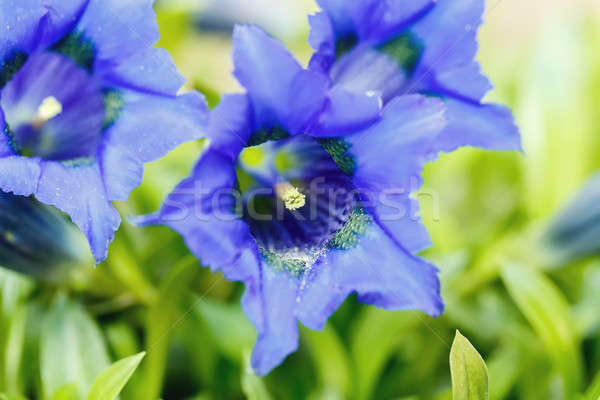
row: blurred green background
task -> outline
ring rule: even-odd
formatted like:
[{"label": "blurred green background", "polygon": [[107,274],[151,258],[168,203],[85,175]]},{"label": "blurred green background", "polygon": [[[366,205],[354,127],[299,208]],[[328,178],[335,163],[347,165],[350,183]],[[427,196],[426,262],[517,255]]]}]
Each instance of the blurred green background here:
[{"label": "blurred green background", "polygon": [[[97,375],[113,362],[143,351],[147,353],[121,395],[122,400],[183,399],[452,399],[448,358],[455,329],[459,329],[481,353],[489,369],[490,399],[598,399],[600,395],[600,256],[577,257],[558,245],[549,246],[542,238],[551,223],[600,165],[600,4],[595,0],[528,0],[490,0],[480,36],[480,62],[497,87],[487,99],[510,105],[522,130],[525,154],[462,149],[428,166],[421,196],[423,218],[436,245],[422,255],[440,266],[446,312],[436,320],[418,312],[388,312],[361,305],[352,297],[334,315],[322,333],[301,329],[300,349],[263,380],[253,375],[246,362],[256,334],[238,305],[243,288],[200,266],[187,250],[181,238],[167,228],[138,229],[125,222],[111,247],[108,260],[94,269],[90,263],[56,283],[46,283],[0,269],[0,394],[0,399],[83,399]],[[203,91],[213,106],[222,93],[239,89],[231,74],[231,22],[256,22],[285,42],[304,64],[310,56],[306,15],[318,8],[309,0],[267,0],[213,1],[169,0],[156,3],[162,37],[159,45],[168,49],[192,88]],[[202,142],[188,144],[146,168],[145,181],[127,203],[117,204],[123,217],[155,211],[166,194],[190,171],[202,149]]]}]

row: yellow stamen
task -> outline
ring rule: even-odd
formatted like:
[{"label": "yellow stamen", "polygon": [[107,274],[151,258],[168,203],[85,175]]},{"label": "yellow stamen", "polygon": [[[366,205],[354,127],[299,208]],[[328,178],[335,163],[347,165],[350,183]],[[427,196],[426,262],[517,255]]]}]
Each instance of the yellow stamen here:
[{"label": "yellow stamen", "polygon": [[286,208],[290,210],[296,210],[303,207],[306,203],[306,196],[300,192],[297,188],[293,186],[287,182],[283,182],[285,183],[280,183],[275,186],[275,190],[277,197],[283,201]]},{"label": "yellow stamen", "polygon": [[63,109],[62,104],[53,96],[47,96],[42,102],[38,108],[38,112],[35,120],[42,122],[46,122],[50,120],[58,115],[62,113]]}]

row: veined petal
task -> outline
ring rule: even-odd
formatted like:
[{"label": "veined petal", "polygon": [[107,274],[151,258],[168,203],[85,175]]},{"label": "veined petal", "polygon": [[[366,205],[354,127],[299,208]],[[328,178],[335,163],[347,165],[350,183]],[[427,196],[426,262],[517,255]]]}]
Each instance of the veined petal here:
[{"label": "veined petal", "polygon": [[115,123],[106,133],[100,153],[102,172],[110,199],[115,200],[127,200],[130,192],[141,183],[144,163],[156,160],[183,143],[204,137],[206,133],[207,119],[207,107],[203,96],[195,92],[187,93],[176,98],[142,93],[122,89],[123,107]]},{"label": "veined petal", "polygon": [[208,132],[211,148],[218,149],[221,153],[226,154],[233,160],[238,156],[249,140],[251,132],[251,125],[250,104],[248,96],[244,94],[225,94],[221,101],[210,114],[210,118]]},{"label": "veined petal", "polygon": [[[492,88],[488,80],[483,76],[477,63],[474,59],[478,49],[477,38],[478,29],[481,24],[484,7],[484,0],[468,0],[462,1],[438,0],[431,11],[411,27],[411,31],[423,42],[423,52],[419,66],[414,74],[414,80],[421,81],[431,75],[438,86],[476,101],[480,101],[485,93]],[[460,81],[455,80],[460,77]]]},{"label": "veined petal", "polygon": [[175,96],[185,82],[185,78],[179,73],[168,51],[164,49],[152,47],[139,52],[124,60],[117,65],[105,68],[97,73],[103,76],[106,86],[117,86],[124,87],[142,92],[160,94],[171,96]]},{"label": "veined petal", "polygon": [[336,57],[336,37],[332,23],[327,12],[322,11],[310,16],[309,17],[310,32],[308,41],[310,46],[316,51],[310,61],[310,68],[324,73],[328,72]]},{"label": "veined petal", "polygon": [[440,284],[435,267],[423,260],[412,255],[402,248],[383,232],[377,224],[372,222],[365,235],[359,239],[359,243],[355,248],[332,250],[314,267],[316,271],[310,283],[305,285],[302,291],[298,315],[299,319],[307,326],[314,329],[322,329],[328,317],[341,304],[341,300],[351,293],[356,292],[361,302],[392,310],[402,310],[417,309],[433,316],[439,315],[443,309],[443,303],[440,296]]},{"label": "veined petal", "polygon": [[[318,0],[319,5],[329,16],[335,35],[339,39],[344,39],[350,36],[355,36],[362,41],[368,41],[372,44],[377,44],[388,39],[401,31],[424,15],[436,4],[436,0],[418,0],[409,2],[394,0],[366,0],[354,1],[332,0]],[[311,31],[315,30],[312,46],[322,54],[326,54],[320,48],[324,38],[328,40],[324,26],[324,20],[320,17],[311,21]]]},{"label": "veined petal", "polygon": [[[376,197],[364,202],[371,205],[369,209],[375,221],[385,233],[412,254],[416,254],[428,248],[432,245],[431,240],[426,228],[422,223],[419,213],[420,208],[419,203],[416,199],[411,197],[410,189],[402,188],[388,188],[388,189],[378,193]],[[414,179],[414,190],[416,190],[421,181]]]},{"label": "veined petal", "polygon": [[216,151],[208,149],[197,164],[191,176],[180,183],[176,189],[169,195],[160,211],[155,214],[135,219],[134,222],[144,225],[167,225],[183,236],[189,249],[205,264],[210,266],[214,270],[221,270],[236,262],[243,250],[253,243],[247,224],[235,214],[237,204],[234,194],[236,179],[235,169],[230,159]]},{"label": "veined petal", "polygon": [[40,166],[40,160],[36,158],[29,158],[11,155],[9,156],[0,158],[0,189],[5,192],[12,193],[16,195],[28,196],[36,192],[41,171]]},{"label": "veined petal", "polygon": [[449,152],[463,146],[472,146],[492,150],[522,150],[520,133],[509,108],[495,104],[480,104],[463,101],[448,97],[443,100],[448,110],[448,124],[437,140],[436,147],[439,151]]},{"label": "veined petal", "polygon": [[252,367],[258,375],[264,376],[283,361],[285,357],[296,350],[298,345],[298,329],[296,317],[294,311],[297,305],[299,281],[284,271],[277,271],[262,263],[257,266],[261,270],[253,279],[246,282],[246,291],[242,300],[243,310],[256,328],[258,333],[251,360]]},{"label": "veined petal", "polygon": [[364,1],[348,2],[349,7],[356,23],[358,36],[362,39],[372,40],[378,42],[387,38],[397,33],[406,27],[409,23],[413,22],[419,17],[426,13],[430,8],[436,4],[436,0],[414,0],[409,2],[405,1],[391,0],[362,0]]},{"label": "veined petal", "polygon": [[374,188],[378,190],[385,188],[411,188],[411,178],[419,179],[422,166],[435,157],[435,143],[437,138],[446,125],[445,108],[443,103],[439,99],[429,98],[418,95],[411,95],[395,98],[384,108],[381,120],[364,131],[345,138],[351,146],[349,152],[354,157],[356,165],[354,179],[355,184],[361,188]]},{"label": "veined petal", "polygon": [[119,228],[121,219],[118,213],[109,200],[102,179],[99,166],[96,164],[68,166],[58,162],[48,161],[42,163],[42,170],[35,196],[41,202],[55,207],[69,215],[72,220],[87,237],[93,254],[97,262],[103,261],[107,257],[109,243],[113,240],[115,231]]},{"label": "veined petal", "polygon": [[326,107],[320,115],[317,125],[312,127],[309,131],[310,134],[316,136],[326,136],[333,137],[352,133],[364,128],[377,120],[380,116],[382,101],[380,97],[375,93],[367,94],[361,92],[355,93],[338,86],[332,89],[329,94],[329,98]]},{"label": "veined petal", "polygon": [[41,38],[41,46],[46,47],[50,46],[70,32],[74,28],[85,11],[90,0],[40,0],[47,11],[43,24],[43,34]]},{"label": "veined petal", "polygon": [[233,55],[235,68],[234,74],[247,91],[252,104],[255,129],[281,127],[293,134],[300,133],[310,125],[325,104],[329,82],[326,76],[316,71],[305,70],[301,66],[280,42],[267,35],[262,29],[252,26],[236,26],[233,37],[234,45]]},{"label": "veined petal", "polygon": [[83,33],[85,37],[93,42],[96,54],[95,66],[111,65],[128,58],[134,54],[150,47],[157,43],[160,37],[155,13],[152,7],[154,0],[89,0],[87,7],[75,29]]},{"label": "veined petal", "polygon": [[34,50],[40,40],[38,36],[41,21],[47,11],[42,5],[42,0],[4,0],[2,3],[2,11],[0,15],[0,86],[4,85],[3,76],[8,70],[11,56],[19,52],[23,52],[27,54]]}]

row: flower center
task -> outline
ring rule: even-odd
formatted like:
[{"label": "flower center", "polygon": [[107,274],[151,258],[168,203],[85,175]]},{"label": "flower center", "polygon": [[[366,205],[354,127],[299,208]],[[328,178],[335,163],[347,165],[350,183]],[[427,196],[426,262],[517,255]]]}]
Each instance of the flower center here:
[{"label": "flower center", "polygon": [[105,116],[104,95],[101,86],[88,71],[64,55],[53,52],[42,52],[30,55],[24,64],[10,79],[0,93],[0,102],[8,127],[8,133],[11,137],[15,152],[23,156],[62,161],[93,158],[99,145]]},{"label": "flower center", "polygon": [[287,182],[282,183],[275,185],[275,192],[278,198],[284,202],[285,207],[289,210],[296,210],[303,207],[306,203],[306,196],[300,192],[297,188],[293,186]]},{"label": "flower center", "polygon": [[263,255],[269,264],[291,269],[297,273],[303,269],[299,266],[310,266],[347,223],[356,207],[356,202],[350,177],[342,171],[320,142],[309,136],[299,135],[246,148],[239,157],[237,166],[238,176],[238,185],[242,195],[244,206],[244,217]]}]

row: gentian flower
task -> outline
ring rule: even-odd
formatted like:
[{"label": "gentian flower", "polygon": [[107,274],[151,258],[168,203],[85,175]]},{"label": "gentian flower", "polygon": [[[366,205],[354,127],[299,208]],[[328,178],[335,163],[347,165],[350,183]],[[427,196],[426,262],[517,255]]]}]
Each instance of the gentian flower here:
[{"label": "gentian flower", "polygon": [[252,366],[261,376],[267,373],[298,347],[298,320],[311,329],[322,329],[327,319],[351,293],[357,293],[361,302],[393,310],[418,309],[435,316],[443,310],[436,267],[413,254],[429,245],[428,235],[415,214],[415,201],[409,197],[412,181],[420,182],[419,175],[424,164],[436,157],[435,143],[446,125],[444,104],[438,99],[414,94],[392,99],[383,108],[380,96],[332,87],[328,76],[318,71],[303,69],[283,45],[255,26],[237,26],[234,31],[234,53],[235,75],[247,93],[225,95],[210,117],[208,135],[210,142],[189,178],[180,183],[156,214],[142,217],[136,222],[147,225],[167,225],[181,234],[191,250],[203,263],[223,272],[227,279],[244,282],[247,288],[242,301],[244,311],[259,332],[252,358]]},{"label": "gentian flower", "polygon": [[600,253],[600,173],[596,173],[577,193],[572,200],[554,219],[549,227],[543,234],[543,243],[547,246],[543,250],[552,255],[549,259],[553,262],[554,266],[563,265],[569,262]]},{"label": "gentian flower", "polygon": [[89,261],[88,253],[84,251],[85,247],[80,245],[83,240],[76,227],[63,215],[53,207],[42,204],[31,197],[17,196],[0,191],[0,266],[9,269],[49,281],[58,282],[62,281],[71,268],[83,265]]},{"label": "gentian flower", "polygon": [[477,52],[477,31],[481,23],[485,0],[384,0],[316,0],[323,10],[310,17],[311,31],[309,41],[316,52],[310,63],[310,68],[328,73],[335,85],[355,91],[370,90],[381,94],[385,102],[401,94],[419,93],[443,99],[448,111],[448,126],[435,144],[440,151],[451,151],[461,146],[472,146],[496,150],[517,150],[521,148],[520,136],[509,109],[498,104],[483,104],[482,99],[492,86],[474,59]]},{"label": "gentian flower", "polygon": [[203,97],[196,93],[176,96],[184,81],[166,51],[151,47],[158,41],[159,35],[151,0],[5,0],[0,5],[0,151],[0,190],[20,196],[34,196],[38,201],[55,207],[66,213],[88,238],[92,252],[98,262],[106,258],[108,245],[120,223],[120,217],[111,200],[127,200],[129,193],[141,183],[144,163],[159,158],[181,143],[204,136],[207,109]]}]

